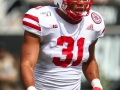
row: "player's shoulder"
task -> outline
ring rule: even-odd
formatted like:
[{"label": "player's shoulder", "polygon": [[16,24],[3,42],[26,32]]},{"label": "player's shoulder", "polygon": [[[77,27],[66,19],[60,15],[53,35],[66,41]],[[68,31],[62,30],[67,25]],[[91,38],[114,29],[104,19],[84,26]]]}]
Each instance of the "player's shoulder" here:
[{"label": "player's shoulder", "polygon": [[[88,25],[88,28],[86,29],[88,29],[92,28],[94,32],[99,33],[100,33],[101,36],[104,32],[105,30],[105,22],[101,14],[96,11],[92,10],[91,9],[89,15],[84,18],[84,21],[85,25]],[[99,35],[99,37],[100,37],[100,36]]]},{"label": "player's shoulder", "polygon": [[99,12],[92,10],[90,10],[89,19],[90,17],[91,21],[95,22],[93,23],[99,25],[101,24],[104,24],[104,20],[102,16]]},{"label": "player's shoulder", "polygon": [[[88,24],[92,24],[94,27],[96,31],[103,30],[105,27],[105,22],[101,14],[96,11],[92,10],[91,9],[89,15],[84,18],[85,19],[85,23]],[[88,21],[89,21],[89,22],[88,23]]]},{"label": "player's shoulder", "polygon": [[98,12],[91,9],[90,11],[90,15],[95,14],[102,18],[103,19],[102,15]]},{"label": "player's shoulder", "polygon": [[49,6],[35,6],[37,7],[30,8],[25,14],[27,13],[28,14],[38,15],[39,13],[39,16],[46,16],[51,14],[49,13],[53,11],[51,10],[55,7]]}]

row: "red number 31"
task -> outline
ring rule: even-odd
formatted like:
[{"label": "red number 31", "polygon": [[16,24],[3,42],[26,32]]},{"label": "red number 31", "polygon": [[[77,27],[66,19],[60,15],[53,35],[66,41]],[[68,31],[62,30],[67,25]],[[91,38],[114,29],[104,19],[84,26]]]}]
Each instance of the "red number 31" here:
[{"label": "red number 31", "polygon": [[[62,50],[62,54],[66,55],[66,57],[65,61],[61,61],[60,57],[53,57],[53,62],[56,66],[67,67],[71,62],[73,57],[73,53],[72,52],[74,48],[74,39],[71,37],[62,36],[60,37],[59,37],[57,41],[57,45],[62,46],[63,46],[64,43],[67,43],[68,44],[67,48],[63,48]],[[86,38],[80,38],[77,42],[78,49],[78,53],[77,60],[75,61],[73,61],[72,66],[76,66],[79,65],[82,59],[83,55],[83,47],[85,39]]]}]

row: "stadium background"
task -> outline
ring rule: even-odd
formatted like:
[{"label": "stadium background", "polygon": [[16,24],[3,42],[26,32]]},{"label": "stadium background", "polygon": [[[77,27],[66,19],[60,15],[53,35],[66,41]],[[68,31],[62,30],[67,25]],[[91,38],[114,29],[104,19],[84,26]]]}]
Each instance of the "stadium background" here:
[{"label": "stadium background", "polygon": [[[101,80],[104,90],[120,90],[120,0],[94,0],[94,3],[92,9],[100,13],[103,17],[105,21],[106,25],[106,29],[105,36],[102,38],[100,38],[96,46],[96,56],[99,66],[100,72],[100,76]],[[54,6],[52,0],[0,0],[0,42],[4,42],[6,45],[9,52],[14,55],[17,56],[18,60],[20,60],[20,50],[23,38],[22,19],[24,15],[25,12],[29,9],[38,5],[50,5]],[[91,86],[89,84],[86,80],[84,76],[82,76],[82,89],[80,90],[90,90]],[[19,85],[23,88],[20,78]],[[21,89],[19,90],[23,90],[25,89]]]}]

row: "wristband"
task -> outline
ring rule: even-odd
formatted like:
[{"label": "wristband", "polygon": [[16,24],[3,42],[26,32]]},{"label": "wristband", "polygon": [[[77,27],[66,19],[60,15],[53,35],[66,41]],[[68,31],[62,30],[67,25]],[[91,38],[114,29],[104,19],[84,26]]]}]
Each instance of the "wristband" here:
[{"label": "wristband", "polygon": [[102,86],[99,79],[95,78],[97,79],[93,79],[91,82],[91,84],[93,88],[96,87],[100,88],[102,90]]},{"label": "wristband", "polygon": [[33,86],[30,86],[26,89],[29,90],[35,90],[37,89]]}]

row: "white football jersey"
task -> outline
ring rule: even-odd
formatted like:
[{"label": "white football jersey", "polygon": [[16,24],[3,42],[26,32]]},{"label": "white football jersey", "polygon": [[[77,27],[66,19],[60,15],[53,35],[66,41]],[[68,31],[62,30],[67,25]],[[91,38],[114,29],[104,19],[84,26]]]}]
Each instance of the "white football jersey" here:
[{"label": "white football jersey", "polygon": [[89,52],[88,50],[90,45],[98,38],[104,36],[105,26],[103,19],[100,14],[96,12],[91,10],[89,16],[83,17],[82,21],[80,23],[76,24],[71,24],[67,22],[58,15],[55,10],[55,7],[47,6],[39,6],[31,9],[26,12],[24,17],[23,20],[23,29],[27,31],[35,34],[40,37],[41,41],[40,46],[40,57],[36,65],[34,73],[35,77],[35,81],[37,90],[80,90],[82,67],[82,63],[87,61],[89,56]]}]

